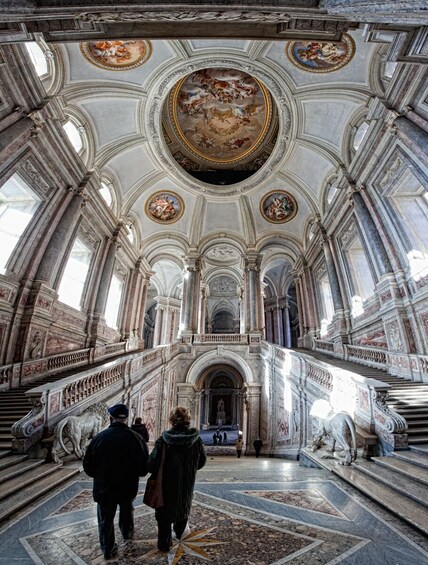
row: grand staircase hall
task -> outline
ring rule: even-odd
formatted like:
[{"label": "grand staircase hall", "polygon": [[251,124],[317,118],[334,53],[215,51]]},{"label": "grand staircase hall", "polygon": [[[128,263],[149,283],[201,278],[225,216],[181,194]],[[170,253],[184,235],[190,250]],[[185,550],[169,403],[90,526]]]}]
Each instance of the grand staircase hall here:
[{"label": "grand staircase hall", "polygon": [[[0,565],[202,564],[235,565],[428,565],[428,0],[204,0],[60,0],[0,0]],[[149,434],[148,450],[168,427],[175,408],[186,407],[205,447],[208,464],[197,473],[189,534],[164,554],[157,551],[155,513],[142,503],[147,477],[141,477],[135,505],[136,531],[131,541],[118,540],[118,553],[106,560],[100,549],[91,480],[81,464],[89,441],[110,423],[108,408],[118,403],[127,405],[129,426],[141,420]],[[112,543],[102,544],[108,557]]]}]

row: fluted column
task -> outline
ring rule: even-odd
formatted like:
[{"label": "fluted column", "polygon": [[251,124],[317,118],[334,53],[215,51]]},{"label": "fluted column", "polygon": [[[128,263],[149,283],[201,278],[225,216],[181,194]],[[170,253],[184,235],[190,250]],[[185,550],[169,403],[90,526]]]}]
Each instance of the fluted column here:
[{"label": "fluted column", "polygon": [[37,134],[39,130],[43,127],[44,118],[42,109],[34,111],[27,115],[23,115],[21,109],[17,109],[0,123],[3,127],[0,133],[0,162],[4,163],[12,156],[16,155],[22,147],[26,145],[31,137]]},{"label": "fluted column", "polygon": [[150,281],[150,275],[146,274],[141,281],[141,285],[140,289],[141,295],[139,308],[138,327],[139,331],[138,333],[140,341],[141,346],[144,342],[142,334],[144,327],[144,322],[146,311],[147,300],[148,292]]},{"label": "fluted column", "polygon": [[206,311],[207,301],[207,290],[205,286],[201,286],[201,296],[199,312],[198,331],[199,334],[205,334]]},{"label": "fluted column", "polygon": [[163,318],[163,305],[162,307],[159,303],[156,308],[155,326],[154,329],[153,347],[160,345],[161,341],[161,337]]},{"label": "fluted column", "polygon": [[260,264],[261,258],[258,254],[252,253],[247,255],[245,262],[246,286],[246,297],[248,320],[246,324],[249,333],[256,333],[262,331],[262,322],[260,319],[262,297],[260,279]]},{"label": "fluted column", "polygon": [[292,347],[291,346],[291,333],[290,316],[290,312],[288,300],[286,300],[286,302],[282,311],[283,318],[284,336],[284,346],[288,348]]},{"label": "fluted column", "polygon": [[101,277],[95,307],[95,313],[103,315],[105,311],[111,280],[113,274],[117,250],[118,248],[118,238],[120,227],[118,227],[110,241],[110,245],[108,250]]},{"label": "fluted column", "polygon": [[344,310],[344,307],[340,287],[338,276],[334,262],[330,246],[329,238],[325,232],[322,239],[322,245],[324,253],[327,268],[327,272],[329,280],[335,312]]},{"label": "fluted column", "polygon": [[357,220],[360,225],[363,234],[376,262],[380,276],[382,276],[393,272],[391,264],[381,237],[361,194],[358,190],[353,190],[351,193]]},{"label": "fluted column", "polygon": [[199,256],[194,255],[190,255],[185,258],[186,263],[184,271],[183,291],[181,317],[181,334],[192,334],[197,332],[198,328],[199,299],[200,293],[200,275],[201,265]]},{"label": "fluted column", "polygon": [[77,189],[70,189],[70,193],[67,197],[68,202],[63,214],[61,216],[46,248],[38,268],[36,276],[36,280],[43,281],[51,285],[56,275],[56,266],[63,257],[69,244],[70,238],[79,216],[81,208],[84,204],[84,198],[83,194],[84,188],[82,186]]}]

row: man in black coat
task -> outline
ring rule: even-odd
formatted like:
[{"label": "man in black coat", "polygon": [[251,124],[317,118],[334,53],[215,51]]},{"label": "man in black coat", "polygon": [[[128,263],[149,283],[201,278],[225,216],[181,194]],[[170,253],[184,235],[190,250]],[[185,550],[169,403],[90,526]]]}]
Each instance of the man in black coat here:
[{"label": "man in black coat", "polygon": [[114,518],[119,504],[119,527],[125,541],[132,538],[134,528],[133,511],[133,500],[138,493],[139,477],[147,475],[148,451],[147,446],[142,437],[127,426],[128,408],[122,404],[118,404],[108,409],[111,423],[109,427],[95,436],[87,448],[83,461],[83,468],[88,475],[94,478],[93,491],[93,497],[97,505],[97,514],[100,545],[106,560],[118,553],[118,547],[115,541]]}]

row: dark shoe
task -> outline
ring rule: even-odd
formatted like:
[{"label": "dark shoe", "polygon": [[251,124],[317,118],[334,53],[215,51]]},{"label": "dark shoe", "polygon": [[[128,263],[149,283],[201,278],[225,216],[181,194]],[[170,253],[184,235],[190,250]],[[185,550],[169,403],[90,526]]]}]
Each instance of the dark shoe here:
[{"label": "dark shoe", "polygon": [[104,559],[107,560],[117,555],[118,551],[118,545],[115,543],[112,549],[109,553],[105,553],[104,555]]},{"label": "dark shoe", "polygon": [[164,552],[169,552],[173,544],[172,545],[172,541],[169,546],[165,546],[158,544],[158,547],[159,551]]}]

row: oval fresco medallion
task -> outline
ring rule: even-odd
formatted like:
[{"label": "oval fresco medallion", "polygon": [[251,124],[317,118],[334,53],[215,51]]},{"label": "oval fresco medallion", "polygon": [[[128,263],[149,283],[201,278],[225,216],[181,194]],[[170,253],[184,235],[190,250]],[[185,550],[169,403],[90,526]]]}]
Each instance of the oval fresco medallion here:
[{"label": "oval fresco medallion", "polygon": [[152,45],[150,41],[146,40],[101,40],[81,43],[80,46],[81,51],[87,60],[98,67],[109,70],[128,70],[139,66],[145,63],[150,58],[152,51]]},{"label": "oval fresco medallion", "polygon": [[261,200],[260,207],[262,216],[268,221],[272,223],[284,223],[290,221],[297,214],[297,202],[291,194],[285,191],[277,190],[269,193]]},{"label": "oval fresco medallion", "polygon": [[233,164],[247,157],[260,146],[267,134],[272,116],[272,106],[270,94],[258,80],[244,72],[235,69],[219,68],[207,68],[195,72],[180,80],[171,92],[169,99],[169,109],[171,121],[176,132],[186,149],[209,163],[224,164]]},{"label": "oval fresco medallion", "polygon": [[178,220],[182,215],[184,211],[184,203],[181,197],[175,193],[170,191],[161,191],[150,196],[145,205],[145,210],[148,217],[154,221],[160,223],[172,223]]},{"label": "oval fresco medallion", "polygon": [[347,34],[343,34],[342,41],[335,43],[326,42],[298,41],[288,42],[286,49],[286,53],[290,61],[296,66],[305,71],[317,73],[324,73],[336,71],[349,63],[355,52],[355,44],[353,39]]}]

